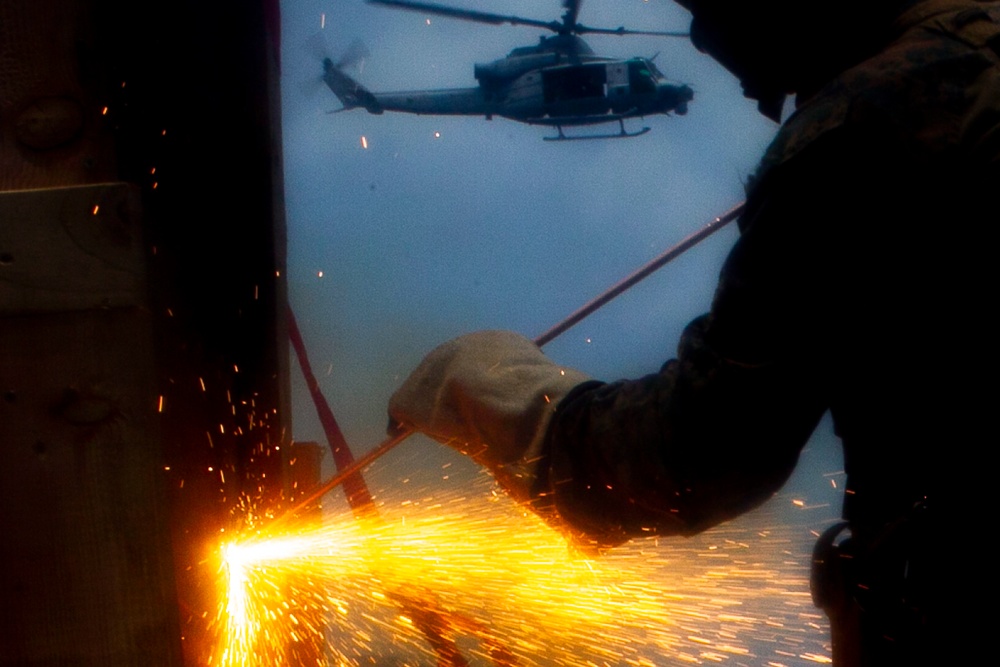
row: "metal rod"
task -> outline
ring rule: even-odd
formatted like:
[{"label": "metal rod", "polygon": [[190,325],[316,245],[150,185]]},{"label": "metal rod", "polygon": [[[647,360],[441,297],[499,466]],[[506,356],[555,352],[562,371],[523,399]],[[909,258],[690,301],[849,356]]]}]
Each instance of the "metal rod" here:
[{"label": "metal rod", "polygon": [[678,243],[576,311],[559,323],[535,339],[537,346],[543,346],[613,299],[686,251],[737,218],[743,211],[745,205],[741,203],[726,213],[716,218],[700,229],[686,237]]},{"label": "metal rod", "polygon": [[[534,340],[540,348],[616,297],[718,230],[739,217],[745,206],[741,203],[690,235],[579,309]],[[271,524],[271,529],[283,523],[336,487],[406,440],[414,431],[410,429],[404,430],[384,440],[349,466],[341,470]]]},{"label": "metal rod", "polygon": [[331,478],[291,508],[283,515],[270,524],[270,528],[280,525],[310,505],[328,492],[359,472],[412,435],[415,431],[406,429],[383,441],[377,446],[358,458],[349,466],[339,471]]}]

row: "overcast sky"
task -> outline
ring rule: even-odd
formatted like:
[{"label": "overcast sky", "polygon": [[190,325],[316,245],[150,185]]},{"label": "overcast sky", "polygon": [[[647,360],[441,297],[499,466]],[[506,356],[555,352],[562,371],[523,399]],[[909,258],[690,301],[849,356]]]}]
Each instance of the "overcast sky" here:
[{"label": "overcast sky", "polygon": [[[587,36],[587,41],[600,55],[653,57],[667,77],[690,85],[696,93],[687,116],[659,116],[629,122],[630,130],[648,125],[653,131],[633,139],[553,143],[542,140],[554,131],[498,118],[370,115],[361,109],[330,115],[340,104],[318,81],[322,64],[304,47],[321,28],[334,58],[360,38],[371,53],[351,74],[374,92],[474,86],[473,64],[501,58],[512,48],[536,43],[541,32],[535,28],[483,25],[366,5],[360,0],[286,0],[282,3],[284,163],[288,217],[290,298],[321,386],[357,456],[384,438],[386,404],[392,391],[428,350],[448,338],[478,329],[503,327],[534,337],[666,248],[742,200],[745,180],[777,128],[744,99],[734,78],[682,38]],[[721,263],[736,234],[735,226],[716,235],[544,348],[556,360],[607,381],[652,372],[673,355],[683,325],[707,309]],[[829,476],[840,469],[839,453],[826,420],[805,452],[800,470],[772,509],[821,530],[840,510]],[[578,18],[587,25],[655,30],[687,30],[690,16],[670,0],[587,0]],[[547,20],[562,14],[559,0],[455,0],[456,5]],[[294,439],[325,442],[297,369],[293,365]],[[423,448],[433,468],[443,448],[416,440],[402,447]],[[803,514],[793,498],[818,508]],[[804,529],[800,549],[807,549],[812,538]],[[401,454],[400,461],[424,460]]]}]

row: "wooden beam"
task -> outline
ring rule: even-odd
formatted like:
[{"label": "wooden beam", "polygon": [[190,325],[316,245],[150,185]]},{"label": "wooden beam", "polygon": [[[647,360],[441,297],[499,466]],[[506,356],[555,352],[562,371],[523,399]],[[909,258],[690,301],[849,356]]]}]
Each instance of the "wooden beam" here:
[{"label": "wooden beam", "polygon": [[3,537],[0,552],[0,626],[0,665],[140,665],[156,654],[158,664],[180,664],[181,656],[159,424],[151,316],[148,308],[137,192],[125,184],[90,186],[0,193],[0,429],[0,533]]},{"label": "wooden beam", "polygon": [[209,624],[217,605],[208,557],[223,533],[238,524],[234,509],[243,495],[268,503],[281,495],[288,447],[288,357],[285,326],[284,235],[277,55],[277,0],[149,3],[126,0],[13,0],[0,3],[0,205],[0,447],[4,503],[0,542],[0,665],[205,664],[213,644]]}]

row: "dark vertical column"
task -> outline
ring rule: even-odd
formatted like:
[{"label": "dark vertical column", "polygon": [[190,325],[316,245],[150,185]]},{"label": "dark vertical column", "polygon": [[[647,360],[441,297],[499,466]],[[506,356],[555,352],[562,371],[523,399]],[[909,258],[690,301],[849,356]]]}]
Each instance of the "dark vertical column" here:
[{"label": "dark vertical column", "polygon": [[163,470],[151,318],[148,307],[141,239],[141,211],[135,191],[123,183],[0,193],[0,418],[0,575],[0,665],[144,665],[153,654],[161,665],[179,665],[181,658],[167,506],[162,484]]},{"label": "dark vertical column", "polygon": [[0,194],[0,409],[1,501],[0,583],[4,632],[0,634],[0,664],[177,664],[203,664],[213,645],[209,625],[218,603],[208,562],[224,535],[238,525],[241,496],[262,507],[280,496],[287,453],[288,379],[284,288],[284,231],[281,168],[276,0],[154,3],[86,0],[18,0],[0,3],[0,190],[34,189],[34,193]]}]

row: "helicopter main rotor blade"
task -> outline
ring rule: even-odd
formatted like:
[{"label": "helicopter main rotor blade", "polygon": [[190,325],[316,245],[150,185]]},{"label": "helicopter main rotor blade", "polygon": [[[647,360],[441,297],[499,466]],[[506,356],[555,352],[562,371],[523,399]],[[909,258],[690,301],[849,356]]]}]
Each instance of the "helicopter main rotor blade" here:
[{"label": "helicopter main rotor blade", "polygon": [[412,11],[428,13],[458,19],[495,25],[510,24],[536,27],[562,34],[599,34],[623,36],[636,35],[675,37],[689,37],[688,32],[628,30],[623,27],[613,28],[598,28],[577,24],[576,19],[582,0],[564,0],[565,13],[562,21],[545,21],[510,15],[504,15],[411,0],[367,0],[368,3]]},{"label": "helicopter main rotor blade", "polygon": [[619,27],[614,29],[604,28],[595,28],[577,24],[574,28],[573,32],[577,34],[594,34],[617,35],[621,36],[632,35],[660,36],[669,37],[689,37],[691,33],[678,31],[654,31],[632,30]]},{"label": "helicopter main rotor blade", "polygon": [[401,9],[429,13],[454,18],[496,25],[507,23],[514,25],[524,25],[542,28],[558,33],[563,27],[561,23],[554,21],[544,21],[514,16],[497,14],[473,10],[456,8],[432,3],[418,2],[407,0],[367,0],[369,4],[383,5]]}]

